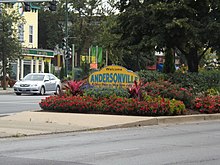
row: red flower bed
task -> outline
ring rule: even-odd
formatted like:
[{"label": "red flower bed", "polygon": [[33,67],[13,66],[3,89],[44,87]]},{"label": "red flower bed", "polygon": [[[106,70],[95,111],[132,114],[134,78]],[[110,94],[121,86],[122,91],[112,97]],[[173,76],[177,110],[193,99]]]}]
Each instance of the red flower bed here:
[{"label": "red flower bed", "polygon": [[208,96],[204,97],[196,98],[194,102],[194,109],[202,113],[219,113],[220,111],[220,96]]},{"label": "red flower bed", "polygon": [[51,96],[41,100],[39,104],[42,109],[47,111],[68,112],[92,113],[105,113],[112,114],[135,115],[174,115],[183,114],[185,111],[185,105],[181,101],[158,98],[145,101],[138,101],[138,99],[130,98],[113,97],[107,98],[98,99],[87,96],[74,96],[70,97],[60,96]]},{"label": "red flower bed", "polygon": [[147,94],[148,95],[155,97],[160,96],[166,98],[179,100],[184,102],[184,104],[188,107],[190,107],[192,103],[193,97],[194,99],[193,95],[189,89],[183,88],[177,84],[173,84],[167,81],[161,81],[159,82],[150,82],[146,83],[143,87],[143,92],[144,90]]},{"label": "red flower bed", "polygon": [[96,108],[96,105],[93,98],[92,97],[82,96],[74,96],[70,97],[60,96],[51,96],[44,99],[39,103],[40,107],[44,110],[58,111],[63,112],[86,112],[91,111]]}]

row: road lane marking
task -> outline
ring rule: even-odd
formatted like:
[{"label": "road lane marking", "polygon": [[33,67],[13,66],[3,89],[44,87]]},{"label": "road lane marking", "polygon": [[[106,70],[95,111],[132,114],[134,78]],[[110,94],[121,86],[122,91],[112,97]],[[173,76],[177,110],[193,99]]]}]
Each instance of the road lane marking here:
[{"label": "road lane marking", "polygon": [[95,153],[98,155],[104,155],[113,154],[120,153],[124,151],[133,151],[141,149],[139,148],[124,148],[126,149],[112,151],[106,151]]},{"label": "road lane marking", "polygon": [[101,155],[104,154],[102,155],[108,154],[112,154],[120,152],[121,151],[106,151],[104,152],[99,152],[95,154],[100,155]]},{"label": "road lane marking", "polygon": [[122,150],[126,151],[130,151],[139,150],[141,148],[129,148],[125,149]]}]

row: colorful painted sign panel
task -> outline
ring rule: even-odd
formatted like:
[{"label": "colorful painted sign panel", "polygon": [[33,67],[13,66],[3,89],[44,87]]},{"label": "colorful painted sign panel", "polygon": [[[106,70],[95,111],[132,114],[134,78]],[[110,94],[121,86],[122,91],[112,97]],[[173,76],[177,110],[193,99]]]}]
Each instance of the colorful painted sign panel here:
[{"label": "colorful painted sign panel", "polygon": [[108,66],[104,68],[99,71],[95,72],[89,76],[89,84],[92,85],[100,86],[119,87],[128,87],[132,85],[133,85],[134,81],[139,81],[139,78],[137,74],[132,71],[129,71],[125,68],[120,66],[112,65],[113,66]]}]

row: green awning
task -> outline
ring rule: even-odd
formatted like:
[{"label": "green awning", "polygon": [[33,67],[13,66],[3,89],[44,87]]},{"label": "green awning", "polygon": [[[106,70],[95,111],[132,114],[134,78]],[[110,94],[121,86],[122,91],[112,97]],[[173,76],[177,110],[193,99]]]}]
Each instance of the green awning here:
[{"label": "green awning", "polygon": [[54,55],[54,51],[50,50],[40,49],[35,49],[23,48],[22,51],[23,56],[24,55],[39,56],[48,57],[52,57],[53,59]]},{"label": "green awning", "polygon": [[31,3],[30,2],[30,7],[33,9],[39,10],[41,8],[39,6],[35,6]]}]

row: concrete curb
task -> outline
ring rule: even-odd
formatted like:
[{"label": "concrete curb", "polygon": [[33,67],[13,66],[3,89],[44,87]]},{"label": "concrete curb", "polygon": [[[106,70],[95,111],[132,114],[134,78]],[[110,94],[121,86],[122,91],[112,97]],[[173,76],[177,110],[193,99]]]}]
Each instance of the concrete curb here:
[{"label": "concrete curb", "polygon": [[[19,131],[19,123],[17,128],[10,125],[10,129],[11,128],[15,129],[17,133],[11,134],[7,132],[6,132],[2,134],[0,132],[0,138],[18,137],[31,136],[45,135],[56,134],[66,133],[81,132],[89,131],[102,130],[114,129],[123,128],[139,127],[143,126],[162,125],[168,125],[186,123],[194,123],[203,121],[220,120],[220,114],[200,114],[198,115],[194,115],[176,116],[172,116],[152,117],[146,118],[146,120],[142,118],[138,121],[137,120],[133,122],[131,121],[126,123],[120,124],[120,123],[115,125],[110,123],[108,126],[102,126],[102,122],[101,124],[90,128],[83,127],[75,128],[74,127],[70,128],[64,127],[67,129],[65,130],[51,130],[46,131],[46,129],[42,130],[42,132],[33,132],[34,130],[33,128],[28,130],[24,132],[23,133]],[[48,123],[46,124],[51,124],[52,128],[57,126],[52,124],[54,123]],[[112,120],[107,121],[112,123]],[[32,133],[30,133],[31,130]]]},{"label": "concrete curb", "polygon": [[175,124],[188,123],[203,121],[218,120],[220,120],[220,114],[203,114],[199,115],[195,115],[179,116],[170,116],[156,117],[152,119],[145,120],[131,123],[124,124],[111,126],[107,127],[102,127],[102,129],[109,129],[122,128],[137,127],[144,126],[161,125]]}]

